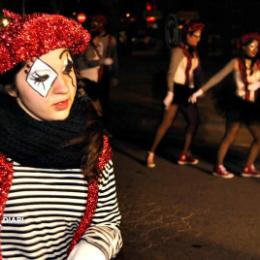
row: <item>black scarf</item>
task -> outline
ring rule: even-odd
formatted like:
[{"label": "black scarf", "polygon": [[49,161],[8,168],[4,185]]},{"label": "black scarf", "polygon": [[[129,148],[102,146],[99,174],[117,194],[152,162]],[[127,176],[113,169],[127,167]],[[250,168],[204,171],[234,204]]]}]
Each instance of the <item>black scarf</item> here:
[{"label": "black scarf", "polygon": [[93,116],[92,111],[90,112],[89,100],[85,98],[78,99],[75,101],[70,114],[66,120],[62,121],[38,121],[32,118],[21,109],[17,104],[16,100],[4,94],[0,94],[0,151],[8,157],[21,164],[27,166],[46,168],[57,168],[61,169],[72,168],[79,168],[81,164],[82,152],[83,148],[86,144],[86,140],[80,143],[68,145],[69,141],[80,136],[85,136],[86,130],[86,123],[89,118]]}]

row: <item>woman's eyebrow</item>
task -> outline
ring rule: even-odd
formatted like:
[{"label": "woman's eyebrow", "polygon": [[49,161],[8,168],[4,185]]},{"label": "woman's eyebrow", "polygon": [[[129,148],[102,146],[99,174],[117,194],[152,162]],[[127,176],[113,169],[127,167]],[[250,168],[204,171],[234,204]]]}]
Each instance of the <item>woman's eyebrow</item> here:
[{"label": "woman's eyebrow", "polygon": [[64,50],[63,50],[59,56],[59,59],[62,59],[62,57],[66,52],[68,55],[68,50],[66,49]]}]

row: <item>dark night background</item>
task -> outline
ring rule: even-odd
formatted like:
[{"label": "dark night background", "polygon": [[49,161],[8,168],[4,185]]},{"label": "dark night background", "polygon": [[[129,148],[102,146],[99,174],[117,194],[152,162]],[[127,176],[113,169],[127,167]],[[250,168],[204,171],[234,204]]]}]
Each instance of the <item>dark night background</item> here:
[{"label": "dark night background", "polygon": [[[170,0],[151,0],[150,2],[155,3],[161,14],[161,18],[159,24],[159,31],[163,31],[164,22],[169,13],[175,13],[179,11],[194,11],[198,13],[200,20],[206,23],[206,35],[218,35],[222,40],[222,46],[227,54],[230,50],[230,44],[231,40],[245,32],[254,31],[259,31],[260,20],[259,20],[260,0],[220,0],[216,1],[194,0],[178,0],[174,1]],[[0,3],[0,8],[7,8],[20,13],[42,12],[60,13],[71,17],[73,13],[84,12],[88,15],[98,12],[104,12],[109,18],[111,31],[115,34],[122,29],[122,25],[120,21],[125,12],[130,12],[138,18],[141,24],[144,14],[146,0],[100,0],[96,1],[80,0],[47,0],[43,1],[29,0],[2,0]],[[162,36],[159,32],[158,37]]]}]

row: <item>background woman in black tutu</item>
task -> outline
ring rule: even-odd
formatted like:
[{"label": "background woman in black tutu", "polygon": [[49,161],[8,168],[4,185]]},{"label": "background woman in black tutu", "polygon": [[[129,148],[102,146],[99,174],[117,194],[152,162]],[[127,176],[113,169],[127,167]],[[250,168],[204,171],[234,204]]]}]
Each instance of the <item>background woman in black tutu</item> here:
[{"label": "background woman in black tutu", "polygon": [[163,102],[165,107],[165,111],[161,122],[157,130],[151,147],[147,154],[146,161],[147,167],[151,168],[155,167],[155,152],[159,144],[169,128],[177,114],[178,111],[181,111],[187,123],[185,134],[185,139],[182,151],[179,156],[177,163],[180,165],[185,165],[190,164],[194,165],[198,163],[198,159],[193,157],[190,151],[190,148],[199,123],[199,116],[197,106],[188,102],[188,99],[192,93],[194,93],[196,89],[195,78],[200,68],[200,63],[197,50],[197,46],[201,38],[201,34],[205,24],[195,21],[189,21],[184,26],[182,30],[182,43],[172,49],[171,58],[167,75],[168,91],[166,96]]},{"label": "background woman in black tutu", "polygon": [[224,165],[224,159],[230,146],[235,139],[242,124],[246,126],[253,138],[253,140],[245,166],[241,174],[244,177],[253,177],[260,178],[260,173],[255,168],[254,164],[259,152],[260,136],[259,111],[259,99],[258,90],[260,86],[260,62],[259,58],[260,34],[256,33],[249,33],[242,36],[237,43],[239,54],[234,58],[223,68],[206,82],[202,87],[191,96],[190,101],[194,104],[198,97],[214,86],[221,82],[225,77],[233,72],[234,86],[230,86],[229,91],[218,91],[218,95],[215,95],[218,109],[226,115],[226,131],[218,150],[217,161],[213,171],[213,175],[228,179],[233,178],[234,174],[228,171]]}]

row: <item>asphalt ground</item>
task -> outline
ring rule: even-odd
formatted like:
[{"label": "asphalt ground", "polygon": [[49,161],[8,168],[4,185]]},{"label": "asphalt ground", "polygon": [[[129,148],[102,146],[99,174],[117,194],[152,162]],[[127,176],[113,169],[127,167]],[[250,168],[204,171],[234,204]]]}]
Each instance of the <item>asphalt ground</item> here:
[{"label": "asphalt ground", "polygon": [[[175,163],[182,146],[185,123],[180,114],[158,148],[156,160],[157,167],[153,169],[145,168],[144,159],[163,111],[161,103],[165,90],[164,77],[168,62],[166,57],[142,54],[140,55],[121,57],[120,66],[120,85],[111,90],[111,102],[110,129],[112,136],[111,141],[114,152],[114,158],[119,204],[122,214],[122,230],[124,241],[123,248],[116,260],[132,260],[141,259],[162,260],[211,259],[215,260],[230,259],[243,260],[260,259],[260,252],[259,245],[260,237],[259,180],[243,178],[239,175],[252,140],[245,127],[241,129],[235,143],[231,147],[226,159],[226,164],[236,175],[234,179],[229,180],[213,177],[211,173],[219,143],[224,133],[225,120],[217,114],[211,99],[211,94],[207,94],[199,103],[201,122],[193,147],[193,153],[201,160],[197,166],[180,166]],[[207,68],[211,72],[222,65],[211,62]]]}]

